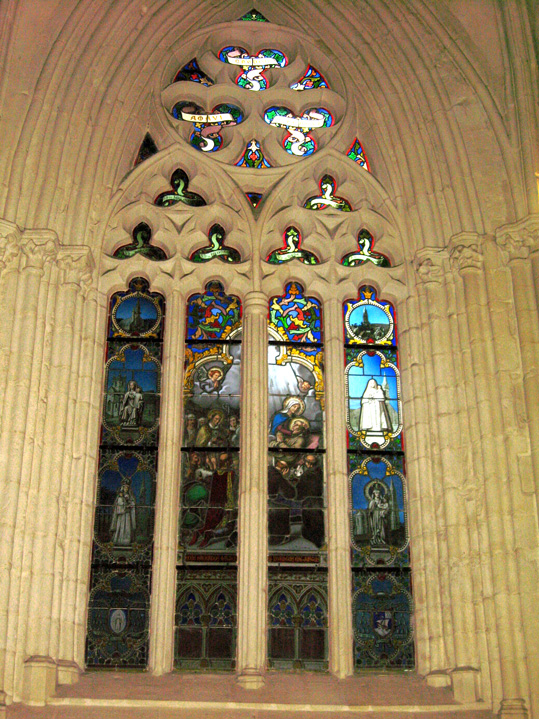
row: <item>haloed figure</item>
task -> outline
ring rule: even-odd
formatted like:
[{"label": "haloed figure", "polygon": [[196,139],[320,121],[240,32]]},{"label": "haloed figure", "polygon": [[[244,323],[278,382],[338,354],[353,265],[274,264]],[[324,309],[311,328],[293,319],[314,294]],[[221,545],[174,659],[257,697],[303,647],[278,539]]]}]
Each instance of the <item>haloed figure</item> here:
[{"label": "haloed figure", "polygon": [[141,425],[144,402],[142,391],[134,380],[129,381],[127,390],[123,397],[120,412],[120,418],[122,426],[133,427],[137,427]]},{"label": "haloed figure", "polygon": [[128,546],[133,542],[136,525],[136,501],[128,481],[123,481],[117,495],[113,505],[112,519],[110,529],[113,544],[117,546]]}]

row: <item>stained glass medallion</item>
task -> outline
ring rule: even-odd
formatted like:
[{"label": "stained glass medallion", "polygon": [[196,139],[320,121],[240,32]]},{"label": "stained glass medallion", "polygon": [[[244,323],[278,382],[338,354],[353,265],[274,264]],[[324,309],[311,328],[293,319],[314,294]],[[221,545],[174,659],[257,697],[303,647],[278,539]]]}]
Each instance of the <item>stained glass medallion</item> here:
[{"label": "stained glass medallion", "polygon": [[216,106],[208,113],[195,103],[183,101],[175,104],[172,110],[172,115],[177,119],[193,123],[194,130],[190,138],[190,145],[203,152],[216,152],[221,148],[223,139],[220,133],[223,127],[234,126],[243,121],[243,113],[239,107],[228,103],[222,103]]},{"label": "stained glass medallion", "polygon": [[296,259],[303,263],[312,265],[319,264],[319,260],[315,254],[306,250],[301,248],[301,235],[295,227],[291,226],[285,230],[283,237],[283,247],[273,251],[267,256],[266,261],[273,264],[281,264]]},{"label": "stained glass medallion", "polygon": [[150,245],[152,234],[151,228],[146,223],[141,222],[132,230],[133,242],[120,247],[113,253],[113,257],[120,259],[127,259],[138,254],[151,260],[158,261],[166,260],[167,256],[163,249],[156,246]]},{"label": "stained glass medallion", "polygon": [[352,160],[368,171],[370,171],[369,163],[362,146],[359,140],[355,138],[346,155]]},{"label": "stained glass medallion", "polygon": [[261,50],[254,56],[249,54],[247,50],[241,47],[235,46],[227,46],[221,50],[218,56],[222,62],[234,65],[240,67],[242,70],[236,78],[236,84],[241,88],[252,91],[265,91],[268,87],[268,81],[263,71],[270,68],[282,68],[288,64],[288,59],[283,53],[275,49],[265,49]]},{"label": "stained glass medallion", "polygon": [[392,304],[386,301],[378,299],[375,288],[371,286],[362,286],[357,300],[346,300],[343,306],[346,340],[346,344],[369,344],[396,345],[396,337],[395,313]]},{"label": "stained glass medallion", "polygon": [[249,143],[240,159],[236,164],[236,166],[254,169],[263,169],[271,167],[270,163],[266,159],[264,155],[259,142],[253,138]]},{"label": "stained glass medallion", "polygon": [[345,199],[336,195],[337,186],[333,177],[327,174],[322,177],[319,184],[320,190],[320,195],[316,195],[308,198],[304,204],[305,209],[318,211],[332,209],[347,212],[352,210],[350,203]]},{"label": "stained glass medallion", "polygon": [[207,87],[211,87],[214,83],[213,80],[202,71],[196,58],[193,58],[182,68],[178,72],[175,77],[173,82],[185,81],[186,82],[195,82]]},{"label": "stained glass medallion", "polygon": [[295,83],[290,86],[292,90],[301,91],[310,89],[325,88],[329,87],[326,81],[320,72],[310,65],[309,65],[305,73],[298,82]]},{"label": "stained glass medallion", "polygon": [[240,253],[233,248],[224,246],[226,234],[223,228],[218,223],[211,226],[208,235],[209,245],[193,252],[190,258],[191,262],[204,263],[216,258],[223,262],[236,263],[241,261]]},{"label": "stained glass medallion", "polygon": [[162,193],[155,199],[155,205],[162,207],[170,207],[179,203],[187,205],[191,207],[199,207],[207,204],[204,198],[198,194],[188,190],[189,183],[189,179],[186,173],[180,167],[173,172],[170,181],[172,189]]},{"label": "stained glass medallion", "polygon": [[309,134],[312,130],[331,126],[335,123],[332,114],[326,109],[321,107],[308,109],[300,116],[296,115],[286,107],[278,106],[272,106],[265,111],[264,118],[265,122],[274,127],[285,128],[288,132],[283,141],[283,147],[287,153],[296,156],[309,156],[317,150],[317,144],[313,137]]},{"label": "stained glass medallion", "polygon": [[158,149],[150,133],[146,133],[146,134],[140,146],[134,165],[136,166],[142,162],[158,152]]},{"label": "stained glass medallion", "polygon": [[386,457],[378,455],[350,455],[350,518],[353,566],[409,566],[406,481],[403,472],[403,457],[397,454]]},{"label": "stained glass medallion", "polygon": [[353,620],[355,644],[355,664],[357,669],[372,668],[410,669],[414,667],[414,656],[413,633],[411,618],[413,607],[410,576],[409,572],[357,570],[353,572],[354,589],[353,602]]},{"label": "stained glass medallion", "polygon": [[269,22],[259,11],[254,8],[238,19],[242,21]]},{"label": "stained glass medallion", "polygon": [[369,263],[382,267],[390,267],[391,263],[385,255],[372,251],[374,241],[371,234],[366,230],[361,230],[358,235],[357,244],[358,242],[358,249],[351,253],[345,254],[341,260],[341,264],[345,266],[351,267],[363,265]]}]

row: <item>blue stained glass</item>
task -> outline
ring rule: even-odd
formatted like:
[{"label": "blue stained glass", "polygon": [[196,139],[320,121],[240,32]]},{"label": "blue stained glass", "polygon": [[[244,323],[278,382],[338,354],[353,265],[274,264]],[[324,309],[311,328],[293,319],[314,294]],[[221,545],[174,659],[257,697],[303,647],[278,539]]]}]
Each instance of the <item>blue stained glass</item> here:
[{"label": "blue stained glass", "polygon": [[208,112],[195,103],[183,101],[175,104],[172,110],[172,115],[177,119],[193,123],[194,131],[190,138],[191,145],[202,152],[216,152],[221,148],[223,140],[220,134],[222,128],[240,124],[243,120],[243,113],[239,107],[226,103],[221,103]]},{"label": "blue stained glass", "polygon": [[154,339],[160,339],[162,335],[163,323],[164,299],[160,294],[148,292],[148,282],[142,278],[135,278],[130,282],[128,291],[115,293],[112,297],[109,319],[109,338],[120,338],[124,337]]},{"label": "blue stained glass", "polygon": [[226,295],[222,284],[217,281],[207,283],[205,293],[192,295],[188,303],[187,317],[187,340],[222,340],[227,338],[241,327],[241,303],[238,297],[231,295]]},{"label": "blue stained glass", "polygon": [[301,91],[310,89],[325,88],[329,87],[323,76],[313,67],[309,65],[305,73],[299,81],[290,86],[292,90]]},{"label": "blue stained glass", "polygon": [[236,164],[236,166],[254,169],[265,169],[271,167],[270,163],[265,158],[259,142],[253,138],[247,146],[243,154],[240,159]]},{"label": "blue stained glass", "polygon": [[378,299],[375,288],[371,286],[362,286],[357,300],[345,300],[343,307],[346,339],[346,344],[396,345],[396,336],[395,313],[392,304],[386,301]]},{"label": "blue stained glass", "polygon": [[207,87],[211,87],[214,83],[213,80],[206,75],[201,69],[196,58],[192,58],[182,69],[180,69],[175,77],[173,82],[185,81],[190,82],[195,82]]},{"label": "blue stained glass", "polygon": [[243,71],[236,77],[236,83],[238,86],[251,91],[263,91],[267,89],[268,85],[268,81],[263,71],[269,68],[280,68],[288,65],[288,58],[281,52],[274,49],[264,49],[259,51],[256,56],[252,56],[244,48],[236,46],[227,46],[221,50],[218,56],[221,61],[239,67]]},{"label": "blue stained glass", "polygon": [[263,195],[261,193],[249,192],[245,192],[246,195],[253,208],[256,209],[260,203],[262,199]]},{"label": "blue stained glass", "polygon": [[322,342],[321,305],[319,301],[312,297],[303,296],[303,288],[299,283],[291,282],[286,285],[284,295],[279,297],[273,297],[270,302],[269,321],[270,328],[280,337],[286,341],[310,343],[308,342]]},{"label": "blue stained glass", "polygon": [[278,106],[272,106],[265,111],[264,121],[274,127],[285,128],[288,132],[283,141],[283,146],[287,153],[296,156],[308,156],[317,150],[317,144],[309,132],[315,129],[332,126],[334,122],[333,116],[327,109],[319,107],[305,110],[301,116],[296,115],[286,107]]}]

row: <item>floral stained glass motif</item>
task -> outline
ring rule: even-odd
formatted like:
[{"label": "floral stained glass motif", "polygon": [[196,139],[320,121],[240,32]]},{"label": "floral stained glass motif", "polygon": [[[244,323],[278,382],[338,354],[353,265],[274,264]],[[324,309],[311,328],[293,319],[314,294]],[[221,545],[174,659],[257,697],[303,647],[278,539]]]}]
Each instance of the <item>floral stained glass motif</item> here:
[{"label": "floral stained glass motif", "polygon": [[334,125],[334,118],[326,108],[312,108],[307,110],[300,116],[296,115],[286,107],[278,106],[272,106],[265,111],[264,121],[274,127],[285,128],[288,132],[283,141],[283,146],[287,153],[296,156],[309,156],[317,150],[317,143],[309,133],[313,130]]},{"label": "floral stained glass motif", "polygon": [[303,296],[303,288],[299,283],[291,282],[286,285],[284,295],[272,298],[270,302],[269,319],[271,329],[275,332],[276,336],[287,342],[314,343],[319,343],[322,339],[321,306],[319,301],[312,297]]},{"label": "floral stained glass motif", "polygon": [[407,503],[406,482],[403,472],[403,459],[401,455],[355,455],[350,455],[350,519],[353,566],[390,566],[409,567],[409,560],[407,518]]},{"label": "floral stained glass motif", "polygon": [[267,256],[266,261],[273,264],[281,264],[296,259],[305,264],[318,264],[319,260],[316,255],[306,250],[300,248],[301,242],[301,235],[295,227],[291,226],[285,230],[283,237],[284,247],[273,251]]},{"label": "floral stained glass motif", "polygon": [[175,666],[180,669],[189,670],[209,669],[214,671],[234,669],[236,648],[237,602],[237,581],[235,568],[219,569],[187,568],[179,567],[177,577],[175,627]]},{"label": "floral stained glass motif", "polygon": [[233,248],[224,246],[225,236],[225,230],[218,224],[214,224],[210,229],[208,235],[209,245],[193,252],[190,258],[191,262],[204,263],[216,258],[224,262],[237,263],[241,261],[240,253]]},{"label": "floral stained glass motif", "polygon": [[253,208],[256,209],[259,205],[262,199],[263,195],[261,193],[249,192],[245,192],[246,195]]},{"label": "floral stained glass motif", "polygon": [[236,164],[236,166],[240,167],[256,169],[263,169],[271,167],[270,163],[265,158],[259,142],[253,138],[249,143],[240,159]]},{"label": "floral stained glass motif", "polygon": [[209,87],[214,84],[213,80],[206,75],[201,69],[196,58],[193,58],[182,68],[178,72],[175,77],[173,82],[185,81],[186,82],[194,82],[202,84],[204,86]]},{"label": "floral stained glass motif", "polygon": [[181,203],[193,207],[205,206],[207,203],[201,195],[188,190],[189,183],[189,179],[186,173],[179,167],[172,175],[170,180],[172,189],[160,194],[155,200],[155,205],[162,207],[169,207]]},{"label": "floral stained glass motif", "polygon": [[109,314],[102,426],[94,529],[86,659],[89,667],[146,667],[148,657],[150,584],[154,529],[154,510],[156,489],[159,400],[165,302],[161,295],[150,292],[148,282],[140,277],[132,280],[127,290],[115,293],[111,298]]},{"label": "floral stained glass motif", "polygon": [[305,73],[299,81],[290,86],[292,90],[301,91],[310,89],[325,88],[329,87],[323,76],[313,67],[309,65]]},{"label": "floral stained glass motif", "polygon": [[352,210],[350,203],[345,199],[336,195],[336,182],[332,176],[325,174],[320,181],[320,195],[313,196],[307,199],[303,206],[307,209],[317,211],[331,209],[347,212]]},{"label": "floral stained glass motif", "polygon": [[142,222],[133,229],[133,242],[120,247],[113,253],[113,257],[120,259],[127,259],[138,254],[151,260],[158,261],[166,260],[167,256],[163,249],[150,244],[152,233],[151,229],[146,223]]},{"label": "floral stained glass motif", "polygon": [[158,149],[150,133],[146,133],[146,134],[140,146],[134,165],[136,166],[142,162],[158,152]]},{"label": "floral stained glass motif", "polygon": [[253,8],[239,19],[241,21],[269,22],[257,9]]},{"label": "floral stained glass motif", "polygon": [[342,265],[350,267],[358,266],[369,263],[382,267],[390,267],[391,263],[385,255],[375,252],[372,249],[374,242],[372,235],[368,231],[363,229],[359,232],[357,241],[358,245],[358,250],[354,252],[344,255],[341,261]]},{"label": "floral stained glass motif", "polygon": [[362,146],[359,140],[355,138],[347,153],[347,156],[362,167],[368,171],[370,171],[369,163]]},{"label": "floral stained glass motif", "polygon": [[220,133],[223,127],[239,125],[243,120],[243,113],[237,106],[226,103],[219,104],[209,113],[194,103],[188,102],[178,102],[172,109],[172,115],[177,119],[193,123],[194,130],[190,138],[190,145],[203,152],[216,152],[221,148],[223,139]]},{"label": "floral stained glass motif", "polygon": [[270,68],[282,68],[288,64],[288,59],[283,53],[275,49],[264,49],[259,51],[257,55],[253,56],[248,53],[244,48],[236,46],[227,46],[221,50],[218,56],[222,62],[237,66],[242,69],[236,80],[236,84],[240,87],[252,91],[265,91],[268,87],[268,81],[263,71]]},{"label": "floral stained glass motif", "polygon": [[190,298],[188,308],[187,333],[187,340],[225,340],[241,328],[241,304],[239,298],[233,295],[229,296],[225,294],[222,284],[216,280],[208,283],[204,293],[194,295]]}]

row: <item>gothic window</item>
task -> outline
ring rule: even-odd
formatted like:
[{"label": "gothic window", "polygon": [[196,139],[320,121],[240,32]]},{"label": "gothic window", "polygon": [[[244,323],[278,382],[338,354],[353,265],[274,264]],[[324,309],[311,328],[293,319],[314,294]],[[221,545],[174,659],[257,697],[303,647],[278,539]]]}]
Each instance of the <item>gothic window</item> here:
[{"label": "gothic window", "polygon": [[154,514],[160,405],[161,362],[165,304],[162,295],[150,292],[148,282],[140,277],[131,281],[127,291],[115,293],[111,298],[109,314],[102,428],[94,532],[86,659],[89,666],[145,667],[148,659],[148,641],[151,575],[154,531]]}]

